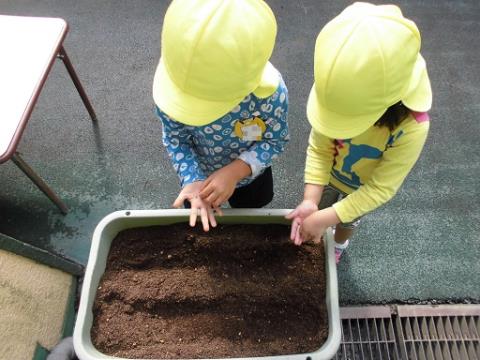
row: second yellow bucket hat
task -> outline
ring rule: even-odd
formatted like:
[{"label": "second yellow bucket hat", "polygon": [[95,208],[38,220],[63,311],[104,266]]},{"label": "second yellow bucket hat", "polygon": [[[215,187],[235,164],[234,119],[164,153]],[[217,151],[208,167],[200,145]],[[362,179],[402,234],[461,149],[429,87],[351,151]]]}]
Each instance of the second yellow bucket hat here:
[{"label": "second yellow bucket hat", "polygon": [[420,54],[421,38],[415,23],[403,17],[400,9],[392,5],[382,5],[378,6],[367,3],[354,3],[326,25],[321,31],[316,41],[314,65],[315,82],[311,90],[307,106],[307,116],[313,128],[330,138],[345,139],[359,135],[373,125],[390,106],[400,101],[412,110],[422,112],[429,110],[432,102],[432,95],[430,83],[424,60]]},{"label": "second yellow bucket hat", "polygon": [[268,61],[273,51],[277,29],[275,17],[268,5],[262,0],[173,0],[166,13],[162,31],[161,58],[154,77],[153,90],[154,101],[160,109],[175,120],[188,125],[199,126],[212,122],[233,109],[244,97],[253,92],[260,98],[269,97],[279,85],[279,74]]}]

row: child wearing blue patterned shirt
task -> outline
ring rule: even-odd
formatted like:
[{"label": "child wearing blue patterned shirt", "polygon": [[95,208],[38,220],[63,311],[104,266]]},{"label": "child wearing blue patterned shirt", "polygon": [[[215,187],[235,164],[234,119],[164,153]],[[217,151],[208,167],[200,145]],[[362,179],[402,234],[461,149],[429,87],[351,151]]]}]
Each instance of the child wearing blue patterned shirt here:
[{"label": "child wearing blue patterned shirt", "polygon": [[[270,166],[275,158],[284,151],[285,144],[289,141],[289,133],[287,120],[288,106],[288,92],[279,72],[280,82],[276,92],[265,99],[257,98],[253,93],[249,95],[229,113],[209,124],[204,126],[189,126],[178,122],[171,118],[157,107],[156,112],[162,122],[163,130],[163,143],[179,177],[182,188],[190,184],[207,180],[209,176],[231,164],[236,160],[240,160],[250,167],[251,174],[241,178],[235,186],[236,190],[228,199],[231,206],[253,208],[262,207],[268,204],[273,198],[273,183]],[[254,181],[263,179],[261,192],[245,192]],[[238,128],[259,127],[258,136],[239,133]],[[212,204],[215,208],[221,205],[221,201]]]},{"label": "child wearing blue patterned shirt", "polygon": [[[251,175],[240,180],[236,187],[241,187],[249,184],[257,177],[270,167],[272,161],[284,150],[284,146],[289,137],[287,118],[288,103],[287,88],[282,80],[277,91],[267,99],[259,99],[253,94],[248,95],[242,102],[226,115],[205,126],[188,126],[175,121],[169,117],[157,107],[156,112],[162,121],[163,129],[163,143],[166,148],[183,187],[193,182],[205,180],[215,171],[229,164],[236,159],[240,159],[251,167]],[[253,120],[260,121],[266,126],[260,140],[239,136],[235,129],[238,125]]]},{"label": "child wearing blue patterned shirt", "polygon": [[214,211],[221,213],[220,206],[227,201],[234,207],[256,208],[267,205],[273,198],[272,160],[282,153],[289,138],[287,121],[288,92],[280,74],[269,61],[274,46],[277,27],[273,12],[263,0],[173,0],[166,13],[162,33],[162,53],[153,84],[153,95],[156,105],[156,112],[161,120],[163,129],[163,142],[183,187],[173,205],[177,207],[184,205],[191,208],[190,225],[194,227],[199,214],[205,232],[216,225]]}]

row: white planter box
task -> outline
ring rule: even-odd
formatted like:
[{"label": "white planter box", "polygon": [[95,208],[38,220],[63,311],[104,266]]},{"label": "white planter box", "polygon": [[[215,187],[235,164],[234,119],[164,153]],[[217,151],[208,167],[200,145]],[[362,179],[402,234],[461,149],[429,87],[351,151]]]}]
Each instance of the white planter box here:
[{"label": "white planter box", "polygon": [[[126,229],[158,225],[167,225],[181,222],[188,223],[189,210],[127,210],[114,212],[105,217],[97,226],[94,232],[91,247],[88,263],[86,269],[79,308],[74,333],[74,345],[75,351],[80,360],[125,360],[122,358],[109,356],[101,353],[92,345],[90,333],[93,321],[92,309],[98,286],[105,269],[111,243],[119,232]],[[328,338],[321,348],[312,353],[262,357],[227,358],[231,360],[254,360],[329,360],[334,356],[339,347],[341,335],[338,296],[338,289],[333,238],[332,232],[329,228],[325,237],[326,267],[326,302],[328,313],[329,331]],[[224,224],[288,224],[284,217],[291,210],[269,209],[225,209],[223,217],[217,217],[219,223]]]}]

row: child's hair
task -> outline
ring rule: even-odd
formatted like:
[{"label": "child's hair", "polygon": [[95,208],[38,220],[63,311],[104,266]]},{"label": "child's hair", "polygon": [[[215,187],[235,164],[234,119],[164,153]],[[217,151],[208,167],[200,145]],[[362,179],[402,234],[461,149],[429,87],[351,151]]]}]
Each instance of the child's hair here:
[{"label": "child's hair", "polygon": [[401,101],[390,106],[375,124],[375,126],[381,127],[385,126],[389,128],[390,131],[392,131],[409,115],[410,111]]}]

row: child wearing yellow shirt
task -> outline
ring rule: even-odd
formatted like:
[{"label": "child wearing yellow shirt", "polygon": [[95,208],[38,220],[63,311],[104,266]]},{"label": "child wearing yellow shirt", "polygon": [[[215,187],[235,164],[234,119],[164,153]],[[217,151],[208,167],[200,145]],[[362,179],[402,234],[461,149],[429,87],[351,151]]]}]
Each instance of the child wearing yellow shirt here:
[{"label": "child wearing yellow shirt", "polygon": [[428,134],[429,120],[427,112],[431,108],[432,94],[425,62],[420,53],[420,35],[415,23],[405,18],[398,7],[391,5],[376,6],[368,3],[355,3],[347,8],[323,28],[316,41],[314,68],[315,81],[308,100],[307,115],[312,128],[309,139],[306,161],[304,199],[286,218],[292,219],[291,239],[298,245],[307,240],[319,241],[327,227],[335,225],[336,257],[338,262],[360,217],[389,201],[395,194],[419,157]]}]

